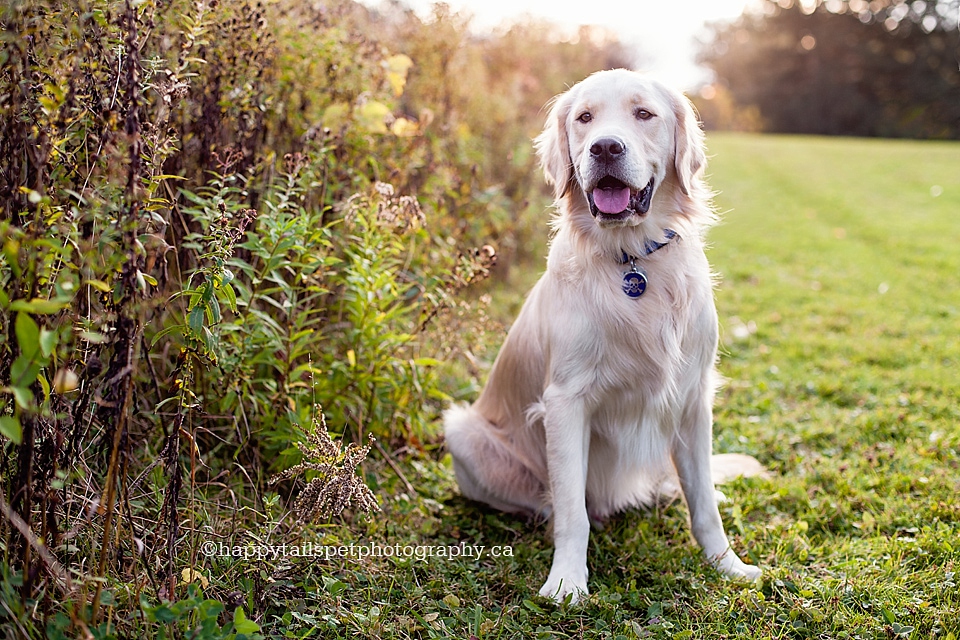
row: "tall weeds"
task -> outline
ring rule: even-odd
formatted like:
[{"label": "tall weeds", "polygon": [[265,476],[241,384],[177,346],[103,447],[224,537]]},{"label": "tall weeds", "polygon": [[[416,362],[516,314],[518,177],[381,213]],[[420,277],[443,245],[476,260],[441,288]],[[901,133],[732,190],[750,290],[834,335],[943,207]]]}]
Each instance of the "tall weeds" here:
[{"label": "tall weeds", "polygon": [[[4,559],[0,581],[0,634],[107,637],[156,632],[175,622],[253,633],[257,624],[198,595],[200,535],[249,508],[248,529],[272,510],[266,479],[300,462],[319,403],[333,428],[355,443],[373,434],[388,445],[417,447],[434,439],[436,413],[447,399],[439,352],[450,339],[457,292],[491,273],[496,243],[524,226],[517,218],[537,192],[522,188],[533,161],[526,152],[543,100],[564,87],[530,71],[493,70],[481,80],[498,92],[509,82],[524,84],[529,91],[500,95],[494,118],[472,96],[476,78],[463,72],[484,56],[496,61],[512,34],[490,43],[471,40],[463,24],[441,11],[430,25],[396,6],[380,14],[343,0],[315,4],[165,0],[21,0],[0,8],[0,398],[0,543]],[[458,317],[459,340],[483,329],[469,312]],[[539,56],[566,49],[541,30]],[[601,42],[592,51],[617,58],[616,43]],[[163,601],[186,602],[174,614]]]}]

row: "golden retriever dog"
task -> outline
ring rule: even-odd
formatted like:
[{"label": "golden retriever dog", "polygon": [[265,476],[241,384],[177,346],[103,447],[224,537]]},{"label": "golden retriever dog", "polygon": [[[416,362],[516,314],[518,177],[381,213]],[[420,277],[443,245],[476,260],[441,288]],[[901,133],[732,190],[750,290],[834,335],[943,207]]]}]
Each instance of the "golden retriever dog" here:
[{"label": "golden retriever dog", "polygon": [[717,385],[718,324],[710,269],[704,251],[703,232],[714,217],[702,175],[706,160],[703,133],[686,97],[640,74],[624,69],[593,74],[555,99],[544,130],[535,143],[547,181],[554,187],[557,209],[546,271],[529,295],[498,356],[481,395],[472,406],[453,406],[443,415],[446,439],[462,495],[504,511],[552,517],[555,548],[551,570],[539,593],[558,601],[577,600],[588,592],[587,552],[590,524],[631,506],[647,505],[681,491],[687,505],[692,532],[710,563],[726,577],[752,582],[761,576],[759,568],[745,564],[731,549],[720,518],[714,483],[729,477],[760,472],[759,463],[747,456],[712,456],[712,401]]}]

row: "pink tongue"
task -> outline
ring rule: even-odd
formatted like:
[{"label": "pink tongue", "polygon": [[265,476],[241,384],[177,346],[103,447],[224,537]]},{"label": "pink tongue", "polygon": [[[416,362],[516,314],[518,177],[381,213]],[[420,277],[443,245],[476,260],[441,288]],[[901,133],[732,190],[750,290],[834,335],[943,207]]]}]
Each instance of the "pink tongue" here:
[{"label": "pink tongue", "polygon": [[630,188],[612,189],[598,189],[593,192],[594,203],[600,212],[607,214],[616,214],[626,210],[629,205],[630,199]]}]

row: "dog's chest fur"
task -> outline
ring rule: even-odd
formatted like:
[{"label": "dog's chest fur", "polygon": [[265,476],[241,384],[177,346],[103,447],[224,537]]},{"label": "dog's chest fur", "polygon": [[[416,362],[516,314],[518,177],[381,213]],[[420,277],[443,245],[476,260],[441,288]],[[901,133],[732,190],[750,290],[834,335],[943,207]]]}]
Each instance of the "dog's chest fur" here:
[{"label": "dog's chest fur", "polygon": [[708,282],[705,287],[691,272],[687,247],[672,245],[661,250],[661,254],[641,263],[649,280],[646,292],[640,298],[630,298],[621,290],[623,274],[630,268],[613,260],[585,259],[572,254],[550,262],[548,290],[555,290],[556,314],[565,320],[565,326],[551,334],[548,372],[552,383],[558,383],[588,397],[588,402],[598,408],[611,402],[648,405],[669,401],[676,392],[676,382],[683,368],[703,359],[702,351],[715,348],[709,323],[712,309],[705,308],[711,301]]},{"label": "dog's chest fur", "polygon": [[680,427],[682,410],[695,388],[711,377],[716,349],[717,326],[708,265],[698,242],[671,244],[638,265],[646,271],[649,285],[641,298],[630,298],[621,290],[623,274],[630,266],[564,251],[564,246],[553,245],[543,290],[551,292],[551,319],[546,358],[547,382],[585,399],[588,408],[591,436],[587,494],[592,514],[604,516],[631,504],[650,503],[653,489],[669,467],[669,448]]}]

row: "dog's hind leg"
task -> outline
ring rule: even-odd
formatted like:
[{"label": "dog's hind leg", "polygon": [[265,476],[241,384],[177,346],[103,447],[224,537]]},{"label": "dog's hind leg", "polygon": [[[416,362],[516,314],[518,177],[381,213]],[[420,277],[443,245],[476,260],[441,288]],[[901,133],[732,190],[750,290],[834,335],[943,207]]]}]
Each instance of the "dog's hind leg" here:
[{"label": "dog's hind leg", "polygon": [[547,509],[544,498],[545,488],[535,475],[497,435],[494,426],[472,407],[454,406],[444,412],[444,425],[447,446],[452,455],[455,473],[461,492],[465,497],[481,502],[508,513],[521,513],[529,515],[544,515]]}]

